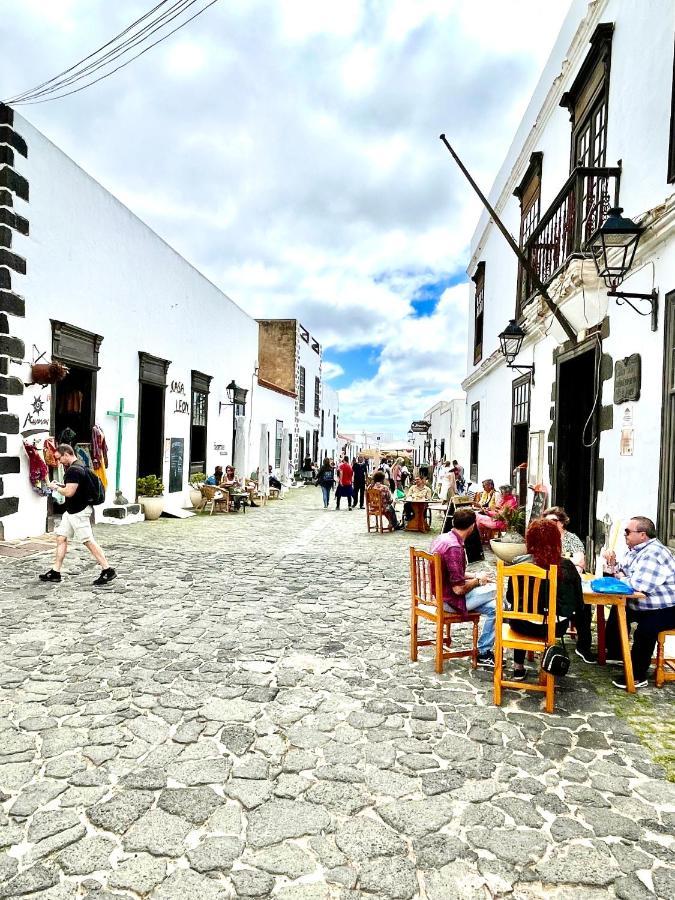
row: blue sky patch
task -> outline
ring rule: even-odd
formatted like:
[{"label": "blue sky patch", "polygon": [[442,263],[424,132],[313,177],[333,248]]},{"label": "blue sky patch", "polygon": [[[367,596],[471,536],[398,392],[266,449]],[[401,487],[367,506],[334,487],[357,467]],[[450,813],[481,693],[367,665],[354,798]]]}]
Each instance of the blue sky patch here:
[{"label": "blue sky patch", "polygon": [[337,363],[344,369],[344,374],[330,381],[331,387],[338,389],[346,387],[356,380],[373,378],[378,371],[381,346],[372,344],[344,351],[340,351],[330,347],[322,354],[325,361]]}]

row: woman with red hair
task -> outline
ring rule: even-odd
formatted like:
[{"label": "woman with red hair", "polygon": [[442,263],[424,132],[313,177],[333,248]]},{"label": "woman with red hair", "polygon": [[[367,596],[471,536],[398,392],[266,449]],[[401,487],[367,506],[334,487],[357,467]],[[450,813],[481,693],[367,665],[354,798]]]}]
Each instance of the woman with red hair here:
[{"label": "woman with red hair", "polygon": [[[556,618],[556,636],[564,635],[568,628],[570,618],[574,618],[577,630],[577,654],[586,661],[594,664],[595,658],[591,651],[591,608],[584,603],[580,576],[572,561],[562,556],[562,539],[557,523],[544,519],[538,519],[531,522],[526,533],[527,554],[516,558],[514,564],[529,562],[547,570],[552,565],[558,566]],[[514,631],[533,637],[544,637],[547,630],[547,623],[534,623],[516,619],[509,622]],[[527,674],[524,664],[526,651],[515,649],[513,680],[524,680]],[[548,582],[543,582],[539,593],[538,612],[545,615],[548,609]],[[507,608],[513,609],[513,595],[511,579],[509,580],[506,597]]]}]

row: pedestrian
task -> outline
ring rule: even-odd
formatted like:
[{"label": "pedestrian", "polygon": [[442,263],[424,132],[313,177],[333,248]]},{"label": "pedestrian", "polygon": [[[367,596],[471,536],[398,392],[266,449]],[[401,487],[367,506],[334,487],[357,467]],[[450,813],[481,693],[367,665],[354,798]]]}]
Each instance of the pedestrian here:
[{"label": "pedestrian", "polygon": [[[632,517],[624,530],[628,552],[619,564],[613,551],[603,553],[608,564],[619,578],[628,582],[634,591],[643,593],[646,597],[627,600],[627,614],[628,628],[636,624],[631,653],[635,684],[636,688],[647,686],[647,676],[659,631],[675,629],[675,559],[669,550],[657,540],[655,526],[652,520],[643,516]],[[612,606],[608,620],[606,634],[607,662],[621,663],[617,608]],[[625,675],[613,680],[614,686],[626,690]]]},{"label": "pedestrian", "polygon": [[353,462],[353,489],[354,493],[353,502],[354,506],[358,503],[360,509],[364,509],[366,480],[368,465],[363,456],[359,455]]},{"label": "pedestrian", "polygon": [[392,491],[398,491],[401,487],[401,470],[402,459],[396,458],[391,468],[390,479],[393,483]]},{"label": "pedestrian", "polygon": [[343,496],[347,498],[348,508],[351,512],[353,500],[353,490],[352,486],[353,478],[353,470],[346,455],[338,467],[338,474],[339,482],[335,493],[336,501],[336,509],[340,509],[340,501]]},{"label": "pedestrian", "polygon": [[59,444],[53,456],[57,466],[62,465],[65,471],[64,484],[49,481],[48,486],[53,492],[61,494],[65,499],[65,509],[60,524],[55,530],[57,537],[57,545],[54,564],[50,570],[38,577],[44,582],[61,583],[61,568],[68,549],[68,541],[72,539],[86,547],[100,566],[102,571],[92,584],[99,586],[107,584],[116,577],[116,570],[110,566],[102,549],[94,540],[91,523],[93,495],[92,475],[87,471],[71,445],[67,444]]},{"label": "pedestrian", "polygon": [[454,471],[457,493],[463,493],[466,487],[464,475],[464,468],[460,465],[456,459],[452,459],[452,464]]},{"label": "pedestrian", "polygon": [[454,469],[447,461],[443,460],[440,467],[438,475],[438,492],[440,499],[444,501],[449,499],[456,494],[456,481]]},{"label": "pedestrian", "polygon": [[327,457],[325,457],[318,472],[316,482],[321,487],[323,498],[323,507],[328,509],[330,500],[330,494],[335,482],[334,470],[331,460]]},{"label": "pedestrian", "polygon": [[408,480],[410,476],[410,472],[405,461],[404,461],[401,467],[401,486],[403,490],[405,490]]}]

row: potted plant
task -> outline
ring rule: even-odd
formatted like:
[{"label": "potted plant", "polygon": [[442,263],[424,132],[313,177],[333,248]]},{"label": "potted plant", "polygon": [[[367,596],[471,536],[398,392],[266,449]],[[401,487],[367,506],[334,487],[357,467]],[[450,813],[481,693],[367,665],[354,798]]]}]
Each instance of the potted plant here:
[{"label": "potted plant", "polygon": [[526,553],[526,546],[524,538],[526,511],[524,506],[515,507],[508,507],[499,511],[498,518],[506,523],[507,528],[496,538],[490,540],[490,546],[495,556],[510,565],[516,557]]},{"label": "potted plant", "polygon": [[189,485],[189,495],[193,508],[197,509],[201,505],[202,497],[199,487],[206,482],[208,476],[202,472],[190,474],[188,481]]},{"label": "potted plant", "polygon": [[142,506],[146,520],[156,520],[161,516],[164,506],[163,496],[164,490],[164,486],[160,478],[154,475],[151,475],[137,479],[137,495],[138,503]]}]

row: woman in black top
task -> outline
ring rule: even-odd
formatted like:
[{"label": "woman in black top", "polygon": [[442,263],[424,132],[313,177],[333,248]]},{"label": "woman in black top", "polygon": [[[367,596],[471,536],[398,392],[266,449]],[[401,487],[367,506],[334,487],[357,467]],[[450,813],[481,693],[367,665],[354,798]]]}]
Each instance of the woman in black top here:
[{"label": "woman in black top", "polygon": [[364,509],[366,479],[368,464],[360,454],[357,459],[354,459],[352,464],[353,474],[353,492],[354,490],[353,504],[356,505],[358,497],[359,508]]}]

